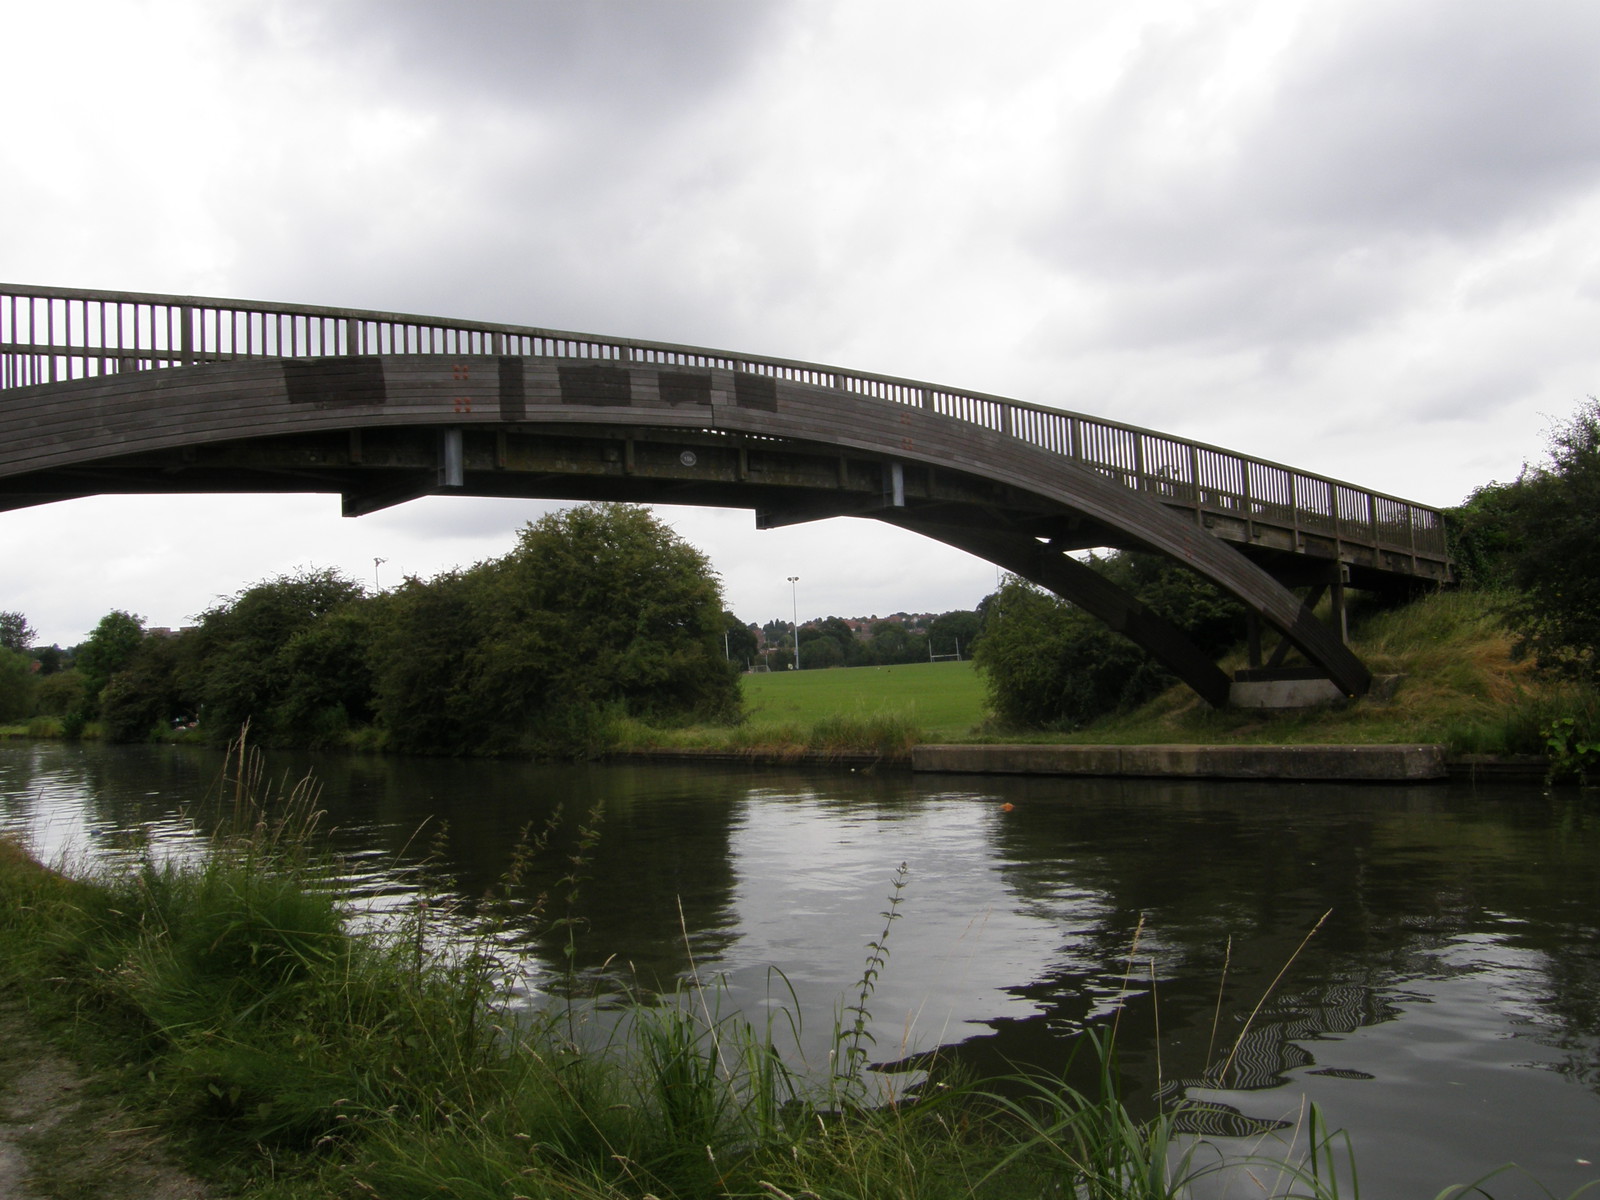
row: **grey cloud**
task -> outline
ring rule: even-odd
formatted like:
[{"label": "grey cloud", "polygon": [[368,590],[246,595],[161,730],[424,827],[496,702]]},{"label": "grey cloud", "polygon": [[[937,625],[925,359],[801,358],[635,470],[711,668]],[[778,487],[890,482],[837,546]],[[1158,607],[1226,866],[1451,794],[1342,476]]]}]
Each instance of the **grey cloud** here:
[{"label": "grey cloud", "polygon": [[1147,36],[1075,155],[1062,154],[1061,186],[1024,236],[1056,270],[1105,289],[1104,329],[1116,343],[1226,347],[1320,345],[1370,330],[1418,301],[1440,256],[1469,252],[1550,214],[1600,182],[1600,74],[1593,70],[1593,46],[1600,42],[1600,8],[1575,2],[1513,7],[1481,0],[1436,0],[1425,4],[1316,7],[1282,52],[1260,105],[1230,127],[1206,128],[1191,114],[1223,56],[1218,25]]},{"label": "grey cloud", "polygon": [[1356,16],[1334,30],[1304,29],[1282,54],[1258,115],[1231,129],[1192,129],[1185,124],[1191,93],[1204,89],[1218,51],[1218,29],[1148,38],[1093,126],[1082,157],[1064,165],[1060,203],[1045,220],[1063,257],[1081,270],[1168,270],[1223,260],[1262,245],[1261,234],[1289,228],[1339,247],[1411,237],[1471,236],[1523,215],[1544,216],[1551,205],[1600,180],[1600,73],[1593,69],[1593,46],[1600,42],[1600,8],[1563,3],[1518,8],[1473,0],[1445,0],[1429,4],[1352,6]]},{"label": "grey cloud", "polygon": [[[629,117],[644,129],[740,79],[771,40],[780,37],[788,4],[745,0],[699,0],[691,4],[640,0],[513,2],[494,0],[352,0],[331,4],[298,2],[287,9],[298,32],[321,55],[348,60],[354,70],[373,73],[384,88],[427,107],[548,109],[570,125]],[[593,147],[604,158],[628,152],[626,142]],[[257,13],[255,37],[269,36]]]},{"label": "grey cloud", "polygon": [[1463,353],[1460,361],[1440,364],[1426,382],[1407,391],[1406,417],[1420,426],[1474,420],[1485,415],[1537,404],[1541,398],[1565,399],[1560,382],[1561,373],[1537,358],[1521,354],[1505,357],[1489,357],[1469,352]]},{"label": "grey cloud", "polygon": [[1362,256],[1341,257],[1309,265],[1287,247],[1281,256],[1263,255],[1260,260],[1221,265],[1212,272],[1194,271],[1111,291],[1098,343],[1106,348],[1130,348],[1156,341],[1171,348],[1230,349],[1253,346],[1291,348],[1300,343],[1351,337],[1377,324],[1395,303],[1415,294],[1411,280],[1403,274],[1397,277],[1389,264],[1363,260]]},{"label": "grey cloud", "polygon": [[1595,46],[1600,43],[1600,8],[1584,3],[1509,5],[1488,0],[1437,0],[1429,4],[1365,6],[1360,18],[1330,37],[1308,30],[1306,54],[1285,77],[1272,109],[1244,141],[1245,183],[1265,200],[1259,211],[1344,229],[1461,237],[1477,235],[1516,219],[1543,215],[1551,205],[1600,178],[1600,73],[1595,70]]}]

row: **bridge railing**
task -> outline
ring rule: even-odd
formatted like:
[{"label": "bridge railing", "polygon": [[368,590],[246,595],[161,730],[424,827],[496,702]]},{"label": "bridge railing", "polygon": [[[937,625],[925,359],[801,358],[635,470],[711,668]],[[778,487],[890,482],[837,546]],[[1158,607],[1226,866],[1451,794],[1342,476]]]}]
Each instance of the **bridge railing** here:
[{"label": "bridge railing", "polygon": [[252,358],[430,354],[573,358],[744,371],[921,408],[1023,440],[1157,499],[1205,513],[1265,523],[1439,562],[1448,558],[1443,520],[1437,510],[1293,468],[1129,425],[996,396],[827,366],[672,344],[596,337],[530,327],[428,318],[405,314],[167,295],[0,285],[0,390],[119,373]]}]

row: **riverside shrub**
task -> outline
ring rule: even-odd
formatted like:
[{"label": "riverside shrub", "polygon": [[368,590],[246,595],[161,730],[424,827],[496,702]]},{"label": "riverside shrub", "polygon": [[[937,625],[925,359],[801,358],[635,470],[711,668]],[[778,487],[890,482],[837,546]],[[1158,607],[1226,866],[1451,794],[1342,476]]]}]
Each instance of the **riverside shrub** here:
[{"label": "riverside shrub", "polygon": [[426,582],[412,580],[382,599],[373,643],[374,707],[393,747],[424,753],[530,753],[551,757],[583,757],[604,743],[607,725],[621,715],[656,720],[729,720],[739,711],[738,674],[722,653],[724,620],[720,586],[707,558],[643,508],[615,503],[570,508],[527,525],[510,555]]}]

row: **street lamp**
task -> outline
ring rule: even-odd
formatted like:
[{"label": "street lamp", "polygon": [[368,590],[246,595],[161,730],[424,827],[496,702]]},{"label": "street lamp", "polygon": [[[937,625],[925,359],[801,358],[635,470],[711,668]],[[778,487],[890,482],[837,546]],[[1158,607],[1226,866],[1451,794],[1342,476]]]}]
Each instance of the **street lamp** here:
[{"label": "street lamp", "polygon": [[374,574],[375,592],[380,592],[381,588],[379,581],[378,568],[388,560],[382,557],[374,557],[373,561],[374,565]]},{"label": "street lamp", "polygon": [[794,618],[794,668],[798,671],[800,667],[799,640],[799,631],[797,609],[797,582],[799,577],[791,576],[786,578],[791,584],[793,612]]}]

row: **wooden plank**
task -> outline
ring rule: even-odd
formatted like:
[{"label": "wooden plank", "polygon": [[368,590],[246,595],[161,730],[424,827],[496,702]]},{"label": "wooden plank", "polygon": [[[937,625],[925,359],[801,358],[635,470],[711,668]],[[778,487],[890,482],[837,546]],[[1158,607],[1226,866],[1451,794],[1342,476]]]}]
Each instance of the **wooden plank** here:
[{"label": "wooden plank", "polygon": [[[606,368],[626,389],[611,392],[611,404],[563,403],[558,362],[524,362],[523,399],[534,423],[715,431],[769,437],[960,472],[1007,485],[1127,534],[1133,543],[1180,559],[1210,577],[1299,641],[1346,689],[1363,687],[1361,669],[1341,646],[1326,646],[1304,620],[1298,602],[1258,567],[1154,498],[1128,490],[1115,467],[1110,475],[1074,466],[1058,453],[944,413],[806,383],[777,382],[753,404],[749,385],[741,405],[738,373],[711,370],[708,405],[663,402],[652,369]],[[207,441],[260,437],[289,432],[411,425],[499,425],[501,361],[493,356],[383,356],[380,384],[347,396],[338,390],[339,360],[328,363],[326,394],[317,367],[308,363],[287,383],[281,365],[253,362],[124,374],[8,393],[0,407],[0,430],[21,435],[0,442],[0,470],[8,474]]]}]

